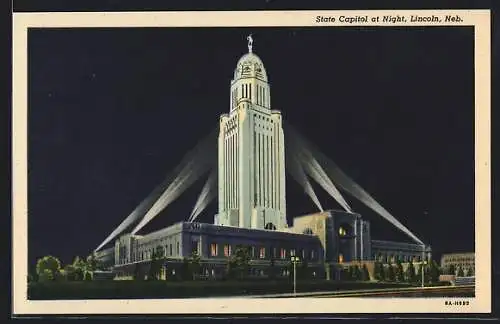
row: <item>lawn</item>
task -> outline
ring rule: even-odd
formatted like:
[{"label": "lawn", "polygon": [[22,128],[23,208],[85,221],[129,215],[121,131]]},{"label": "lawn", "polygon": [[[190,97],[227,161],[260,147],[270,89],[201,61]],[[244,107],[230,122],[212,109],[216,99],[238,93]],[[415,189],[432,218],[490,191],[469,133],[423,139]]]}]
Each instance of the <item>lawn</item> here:
[{"label": "lawn", "polygon": [[[35,300],[63,300],[86,299],[131,299],[164,298],[216,297],[227,296],[273,294],[293,292],[293,284],[287,281],[200,281],[188,282],[116,280],[114,281],[88,281],[72,282],[64,281],[60,282],[32,283],[28,286],[28,299]],[[398,287],[408,287],[410,284],[392,283],[360,282],[341,282],[321,280],[312,281],[297,281],[297,292],[330,291],[337,290],[368,289]]]}]

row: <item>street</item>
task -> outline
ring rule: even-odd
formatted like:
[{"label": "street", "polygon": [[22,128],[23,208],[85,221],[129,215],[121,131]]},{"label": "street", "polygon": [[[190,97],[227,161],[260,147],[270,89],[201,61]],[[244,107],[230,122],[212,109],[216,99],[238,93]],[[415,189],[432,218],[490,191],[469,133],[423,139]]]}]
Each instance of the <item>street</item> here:
[{"label": "street", "polygon": [[251,298],[282,298],[305,297],[323,298],[342,297],[474,297],[475,291],[475,286],[445,286],[443,287],[427,287],[423,288],[419,287],[403,288],[389,288],[381,289],[341,291],[320,292],[298,293],[294,295],[293,293],[255,296]]}]

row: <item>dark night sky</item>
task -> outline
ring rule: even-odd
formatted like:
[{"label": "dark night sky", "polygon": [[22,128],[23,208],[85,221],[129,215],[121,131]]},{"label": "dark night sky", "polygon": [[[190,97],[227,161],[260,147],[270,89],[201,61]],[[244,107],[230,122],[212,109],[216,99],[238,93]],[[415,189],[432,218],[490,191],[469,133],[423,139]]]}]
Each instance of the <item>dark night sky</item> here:
[{"label": "dark night sky", "polygon": [[[432,28],[400,29],[312,28],[150,28],[29,30],[29,261],[32,265],[40,255],[54,254],[67,263],[76,255],[86,255],[100,243],[180,161],[184,155],[217,125],[219,114],[228,112],[230,82],[237,60],[247,51],[246,34],[254,34],[254,50],[265,63],[271,85],[272,108],[281,110],[284,118],[317,146],[423,241],[432,245],[434,253],[474,250],[474,166],[473,147],[474,99],[473,28]],[[204,178],[143,229],[149,231],[187,218],[203,184]],[[372,238],[408,240],[389,223],[346,195],[346,200],[372,224]],[[286,180],[289,218],[316,210],[313,204],[290,177]],[[317,192],[325,209],[340,207],[317,186]],[[210,223],[217,208],[213,201],[199,219]]]}]

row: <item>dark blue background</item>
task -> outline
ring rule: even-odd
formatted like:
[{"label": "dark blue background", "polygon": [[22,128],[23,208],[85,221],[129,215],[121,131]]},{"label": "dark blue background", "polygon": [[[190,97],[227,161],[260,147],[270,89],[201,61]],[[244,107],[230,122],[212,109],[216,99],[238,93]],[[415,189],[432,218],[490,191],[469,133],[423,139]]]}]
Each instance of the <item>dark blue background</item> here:
[{"label": "dark blue background", "polygon": [[[32,266],[38,257],[52,253],[68,263],[76,255],[85,255],[98,245],[177,164],[186,152],[217,125],[219,115],[228,111],[230,81],[237,61],[246,51],[246,35],[254,33],[254,50],[264,62],[271,84],[272,109],[282,110],[283,117],[317,146],[423,241],[432,245],[437,257],[441,252],[472,251],[474,247],[474,95],[473,28],[419,28],[378,28],[367,29],[347,28],[214,28],[60,29],[29,30],[29,261]],[[200,181],[143,229],[149,231],[187,218],[204,181]],[[346,195],[356,210],[372,222],[373,238],[408,240],[390,224]],[[288,218],[316,210],[314,205],[290,177],[287,181]],[[335,201],[315,185],[324,208],[339,208]],[[217,206],[215,201],[199,218],[210,223]]]}]

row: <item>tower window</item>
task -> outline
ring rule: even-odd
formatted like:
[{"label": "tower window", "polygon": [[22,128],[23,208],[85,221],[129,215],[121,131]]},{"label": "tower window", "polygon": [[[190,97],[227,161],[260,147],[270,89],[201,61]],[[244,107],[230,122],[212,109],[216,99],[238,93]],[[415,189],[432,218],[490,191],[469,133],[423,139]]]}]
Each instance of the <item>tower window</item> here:
[{"label": "tower window", "polygon": [[257,104],[261,105],[260,104],[260,86],[258,85],[256,85],[257,99]]}]

